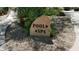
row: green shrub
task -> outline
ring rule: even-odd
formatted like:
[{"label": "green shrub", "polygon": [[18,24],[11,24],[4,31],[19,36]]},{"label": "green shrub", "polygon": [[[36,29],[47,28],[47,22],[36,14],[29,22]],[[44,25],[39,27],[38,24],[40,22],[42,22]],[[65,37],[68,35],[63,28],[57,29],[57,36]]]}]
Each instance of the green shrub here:
[{"label": "green shrub", "polygon": [[60,13],[62,9],[60,8],[55,7],[51,8],[46,8],[44,12],[44,14],[50,16],[54,15],[55,16],[59,15],[59,13]]},{"label": "green shrub", "polygon": [[[44,15],[48,16],[52,16],[55,15],[55,16],[59,15],[60,11],[61,13],[61,8],[53,7],[55,8],[49,7],[51,8],[45,7],[19,7],[17,8],[18,12],[18,17],[19,19],[23,18],[24,22],[24,28],[25,30],[28,34],[29,36],[29,33],[30,27],[33,21],[38,17]],[[52,31],[53,33],[57,31],[56,30],[55,28],[51,28],[54,29]],[[53,25],[52,27],[54,27]]]}]

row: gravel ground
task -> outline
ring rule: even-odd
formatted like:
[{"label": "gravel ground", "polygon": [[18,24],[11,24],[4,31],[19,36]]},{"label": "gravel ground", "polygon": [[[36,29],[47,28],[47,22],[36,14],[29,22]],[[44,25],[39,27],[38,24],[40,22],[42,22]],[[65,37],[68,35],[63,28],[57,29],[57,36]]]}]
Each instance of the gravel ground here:
[{"label": "gravel ground", "polygon": [[8,50],[6,51],[68,51],[73,45],[75,41],[75,34],[73,28],[74,28],[72,24],[73,23],[69,23],[65,21],[65,25],[66,25],[64,29],[61,31],[60,32],[57,36],[56,38],[50,38],[36,37],[28,37],[26,32],[24,32],[22,28],[18,25],[17,24],[13,24],[9,27],[8,28],[6,34],[6,40],[5,41],[6,43],[1,46],[0,50],[4,51]]}]

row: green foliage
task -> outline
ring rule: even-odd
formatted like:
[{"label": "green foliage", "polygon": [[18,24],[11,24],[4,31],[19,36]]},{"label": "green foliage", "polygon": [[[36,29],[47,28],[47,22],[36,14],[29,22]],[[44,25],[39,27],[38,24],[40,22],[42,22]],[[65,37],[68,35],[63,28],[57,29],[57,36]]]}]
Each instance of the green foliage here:
[{"label": "green foliage", "polygon": [[52,19],[53,24],[52,22],[51,25],[51,29],[50,36],[53,37],[57,37],[55,36],[59,33],[58,32],[56,25],[56,19]]},{"label": "green foliage", "polygon": [[40,16],[42,15],[46,15],[50,16],[53,15],[57,15],[61,12],[61,8],[53,7],[48,7],[50,8],[46,7],[48,8],[44,7],[25,7],[27,8],[23,7],[19,7],[18,10],[18,17],[21,17],[31,19],[35,19]]},{"label": "green foliage", "polygon": [[49,16],[53,15],[56,16],[60,14],[58,13],[60,13],[62,9],[60,8],[55,7],[53,8],[46,8],[44,12],[44,14]]},{"label": "green foliage", "polygon": [[18,17],[21,17],[30,19],[34,19],[42,15],[43,13],[43,9],[45,8],[42,8],[38,7],[40,8],[36,7],[26,7],[28,8],[23,7],[19,7],[18,10]]},{"label": "green foliage", "polygon": [[26,29],[26,31],[29,35],[29,30],[32,23],[35,19],[43,14],[43,10],[44,8],[31,7],[26,7],[28,8],[23,7],[19,7],[18,10],[18,17],[20,18],[24,18],[25,22],[24,29]]},{"label": "green foliage", "polygon": [[[25,7],[27,8],[23,7],[19,7],[18,9],[17,7],[18,13],[18,18],[24,18],[25,22],[24,26],[24,30],[25,28],[27,33],[28,33],[29,36],[29,30],[32,23],[37,17],[44,15],[48,16],[57,15],[61,12],[61,8],[55,8],[57,7],[52,8],[51,6],[51,8],[45,7]],[[51,27],[53,27],[51,31],[51,33],[55,34],[56,32],[56,28],[55,30],[54,26]]]}]

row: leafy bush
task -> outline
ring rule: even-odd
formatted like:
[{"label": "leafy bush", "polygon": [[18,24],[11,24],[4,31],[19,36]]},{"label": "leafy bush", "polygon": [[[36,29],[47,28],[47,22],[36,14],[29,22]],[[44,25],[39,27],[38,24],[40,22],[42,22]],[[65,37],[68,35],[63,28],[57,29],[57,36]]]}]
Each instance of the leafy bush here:
[{"label": "leafy bush", "polygon": [[[26,31],[29,35],[29,30],[32,23],[35,19],[43,14],[43,10],[44,8],[31,7],[26,7],[28,8],[23,7],[19,7],[18,10],[18,17],[21,18],[25,18],[23,19],[24,23],[23,26],[24,24],[24,29],[26,29]],[[22,21],[21,22],[22,24]]]},{"label": "leafy bush", "polygon": [[[18,17],[20,19],[21,22],[20,23],[23,23],[23,26],[25,30],[28,34],[29,35],[29,29],[30,29],[30,27],[33,21],[38,17],[43,15],[46,15],[46,16],[52,16],[52,15],[55,15],[55,16],[59,15],[60,12],[61,12],[61,8],[54,7],[52,8],[52,7],[49,7],[49,8],[48,7],[27,7],[25,8],[25,7],[19,7],[17,9],[18,10]],[[54,33],[56,29],[52,28]],[[53,28],[54,26],[52,26]],[[23,21],[22,21],[23,20]],[[24,23],[23,22],[24,22]]]},{"label": "leafy bush", "polygon": [[50,16],[54,15],[55,16],[59,15],[59,13],[60,13],[62,9],[61,8],[53,7],[54,8],[50,7],[52,8],[47,8],[44,10],[44,14]]}]

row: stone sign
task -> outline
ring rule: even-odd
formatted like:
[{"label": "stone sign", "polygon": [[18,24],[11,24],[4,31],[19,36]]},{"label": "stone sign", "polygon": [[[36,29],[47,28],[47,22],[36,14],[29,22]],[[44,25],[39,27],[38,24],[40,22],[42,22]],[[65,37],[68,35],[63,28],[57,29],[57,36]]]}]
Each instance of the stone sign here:
[{"label": "stone sign", "polygon": [[50,16],[40,16],[42,17],[38,17],[32,24],[30,30],[30,35],[33,36],[50,36],[50,24],[51,20]]}]

